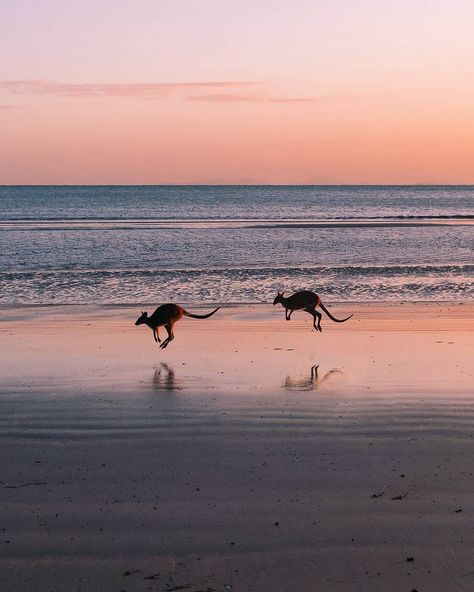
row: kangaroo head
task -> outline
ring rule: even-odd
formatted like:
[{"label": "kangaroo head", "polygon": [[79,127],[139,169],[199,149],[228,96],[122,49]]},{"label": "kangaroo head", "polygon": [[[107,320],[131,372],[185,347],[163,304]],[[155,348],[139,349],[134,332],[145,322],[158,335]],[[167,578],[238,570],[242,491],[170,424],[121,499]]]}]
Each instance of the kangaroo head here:
[{"label": "kangaroo head", "polygon": [[147,322],[148,318],[147,312],[141,311],[141,315],[137,320],[135,323],[136,326],[143,324],[144,324]]},{"label": "kangaroo head", "polygon": [[282,292],[278,292],[276,297],[275,298],[273,302],[273,305],[275,305],[278,303],[283,302],[284,291]]}]

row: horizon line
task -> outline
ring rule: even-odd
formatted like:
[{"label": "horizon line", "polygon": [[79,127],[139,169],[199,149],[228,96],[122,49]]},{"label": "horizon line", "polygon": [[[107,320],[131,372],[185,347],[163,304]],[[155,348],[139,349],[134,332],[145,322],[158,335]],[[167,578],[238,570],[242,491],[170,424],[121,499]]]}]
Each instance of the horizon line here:
[{"label": "horizon line", "polygon": [[240,187],[346,187],[474,187],[474,182],[462,183],[434,183],[430,182],[410,183],[240,183],[235,183],[0,183],[0,187],[103,187]]}]

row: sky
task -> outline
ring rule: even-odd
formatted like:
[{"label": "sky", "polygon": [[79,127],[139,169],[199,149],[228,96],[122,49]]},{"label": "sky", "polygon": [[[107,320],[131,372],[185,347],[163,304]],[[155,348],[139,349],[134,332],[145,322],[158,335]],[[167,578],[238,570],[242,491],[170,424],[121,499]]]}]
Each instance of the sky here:
[{"label": "sky", "polygon": [[231,183],[348,184],[474,183],[474,1],[465,0],[183,0],[0,0],[0,184],[76,184]]}]

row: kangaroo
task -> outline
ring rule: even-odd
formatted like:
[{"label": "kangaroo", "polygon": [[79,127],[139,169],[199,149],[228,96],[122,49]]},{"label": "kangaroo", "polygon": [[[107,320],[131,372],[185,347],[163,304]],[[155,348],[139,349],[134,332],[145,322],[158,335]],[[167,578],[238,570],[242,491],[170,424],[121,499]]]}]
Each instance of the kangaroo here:
[{"label": "kangaroo", "polygon": [[[204,319],[208,318],[217,312],[220,307],[205,315],[198,315],[189,313],[182,307],[176,304],[170,303],[159,306],[149,318],[147,312],[142,311],[142,313],[135,323],[137,325],[145,324],[152,329],[155,342],[160,343],[160,348],[165,349],[174,338],[173,325],[184,316],[188,316],[193,318]],[[166,327],[168,336],[162,343],[159,337],[159,327]]]},{"label": "kangaroo", "polygon": [[337,319],[328,311],[317,294],[311,291],[305,291],[300,291],[288,297],[284,297],[284,292],[278,293],[274,300],[273,306],[280,302],[285,309],[285,317],[287,321],[289,321],[294,310],[304,310],[313,316],[313,327],[322,333],[321,322],[322,314],[316,310],[317,305],[327,314],[329,318],[335,322],[345,322],[353,316],[352,314],[344,319]]}]

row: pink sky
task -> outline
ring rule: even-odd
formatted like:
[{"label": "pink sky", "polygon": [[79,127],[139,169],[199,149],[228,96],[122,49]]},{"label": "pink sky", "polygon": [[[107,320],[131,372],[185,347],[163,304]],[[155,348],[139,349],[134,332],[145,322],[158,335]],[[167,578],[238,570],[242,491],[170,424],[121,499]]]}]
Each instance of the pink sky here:
[{"label": "pink sky", "polygon": [[474,34],[474,3],[470,0],[398,0],[238,0],[81,0],[17,0],[3,4],[0,36],[0,183],[420,183],[474,183]]}]

